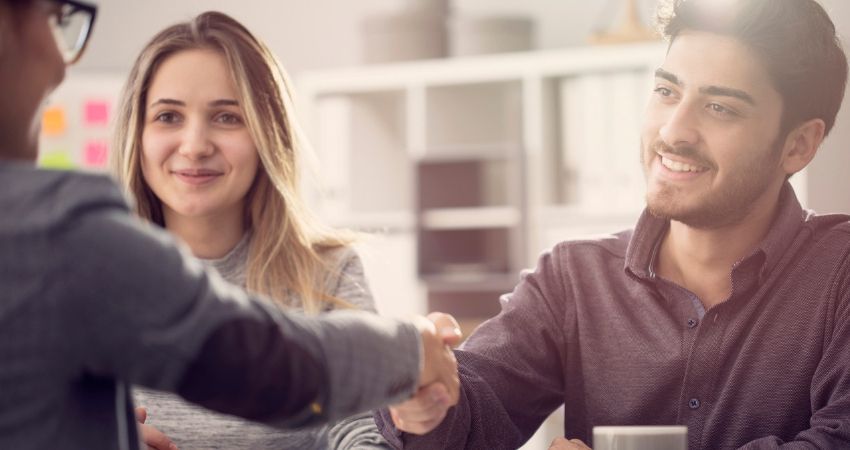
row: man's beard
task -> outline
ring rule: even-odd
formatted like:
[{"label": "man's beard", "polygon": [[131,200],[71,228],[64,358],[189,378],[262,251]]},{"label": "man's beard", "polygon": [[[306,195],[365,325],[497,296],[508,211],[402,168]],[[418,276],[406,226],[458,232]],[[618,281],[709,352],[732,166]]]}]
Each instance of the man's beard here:
[{"label": "man's beard", "polygon": [[654,216],[667,220],[674,220],[694,228],[707,229],[714,229],[738,223],[750,214],[758,198],[762,196],[771,184],[773,173],[774,163],[779,156],[778,138],[773,144],[767,158],[754,158],[735,168],[725,178],[722,185],[708,186],[701,192],[690,192],[688,197],[698,199],[688,203],[683,202],[684,194],[677,185],[657,180],[655,189],[649,186],[649,170],[644,160],[648,157],[657,157],[656,151],[663,154],[683,156],[700,166],[716,172],[718,166],[691,147],[673,148],[658,140],[651,144],[649,152],[641,150],[641,158],[648,183],[646,196],[647,208]]}]

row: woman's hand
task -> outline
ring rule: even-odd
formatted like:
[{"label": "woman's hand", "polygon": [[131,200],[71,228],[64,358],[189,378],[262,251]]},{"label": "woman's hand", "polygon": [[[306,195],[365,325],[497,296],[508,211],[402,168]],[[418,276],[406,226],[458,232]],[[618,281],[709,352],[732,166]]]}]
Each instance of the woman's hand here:
[{"label": "woman's hand", "polygon": [[138,427],[143,441],[147,448],[147,450],[178,450],[177,446],[163,433],[150,425],[146,425],[145,423],[147,416],[146,408],[138,407],[135,410],[136,417],[139,423]]},{"label": "woman's hand", "polygon": [[578,439],[568,439],[561,437],[557,437],[552,443],[549,448],[549,450],[592,450],[588,446]]}]

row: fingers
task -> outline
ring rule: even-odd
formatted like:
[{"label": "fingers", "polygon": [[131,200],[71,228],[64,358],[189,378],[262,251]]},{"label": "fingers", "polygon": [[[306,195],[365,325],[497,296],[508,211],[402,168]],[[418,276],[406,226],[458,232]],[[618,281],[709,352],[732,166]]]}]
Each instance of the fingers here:
[{"label": "fingers", "polygon": [[138,422],[142,424],[144,424],[146,420],[147,414],[146,409],[143,407],[136,407],[135,410],[135,414]]},{"label": "fingers", "polygon": [[413,398],[402,403],[390,407],[391,416],[396,428],[405,432],[417,434],[425,434],[437,427],[445,417],[452,404],[446,387],[441,384],[432,384],[420,389]]},{"label": "fingers", "polygon": [[578,439],[567,439],[563,437],[558,437],[550,444],[549,450],[592,450],[588,446]]},{"label": "fingers", "polygon": [[138,422],[139,422],[138,428],[143,441],[149,450],[178,450],[177,446],[163,433],[152,426],[145,424],[147,417],[147,410],[143,407],[136,407],[134,411]]},{"label": "fingers", "polygon": [[139,429],[143,441],[147,446],[149,450],[178,450],[177,446],[163,433],[150,425],[140,424]]},{"label": "fingers", "polygon": [[435,382],[442,383],[448,391],[452,404],[456,404],[459,396],[459,378],[457,372],[457,361],[452,351],[437,334],[435,325],[429,320],[420,317],[413,321],[420,331],[423,361],[419,382],[419,387],[425,386]]},{"label": "fingers", "polygon": [[448,314],[437,312],[432,312],[426,317],[433,322],[437,330],[438,335],[442,338],[444,343],[452,347],[457,346],[463,338],[463,336],[458,323],[454,317]]}]

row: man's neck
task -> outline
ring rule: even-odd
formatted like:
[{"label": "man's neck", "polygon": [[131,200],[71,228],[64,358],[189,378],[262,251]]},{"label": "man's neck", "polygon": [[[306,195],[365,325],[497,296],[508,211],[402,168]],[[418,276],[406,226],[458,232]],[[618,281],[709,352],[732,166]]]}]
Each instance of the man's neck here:
[{"label": "man's neck", "polygon": [[190,248],[194,256],[204,259],[217,259],[223,257],[239,243],[245,232],[243,217],[239,214],[225,214],[213,216],[197,217],[188,217],[166,212],[165,217],[166,228],[185,242]]},{"label": "man's neck", "polygon": [[753,253],[770,229],[778,206],[778,191],[775,195],[764,195],[771,200],[757,202],[752,211],[744,218],[736,223],[717,228],[695,228],[677,221],[671,221],[669,229],[660,246],[656,272],[661,276],[688,289],[698,296],[707,310],[724,301],[731,295],[731,272],[734,265]]}]

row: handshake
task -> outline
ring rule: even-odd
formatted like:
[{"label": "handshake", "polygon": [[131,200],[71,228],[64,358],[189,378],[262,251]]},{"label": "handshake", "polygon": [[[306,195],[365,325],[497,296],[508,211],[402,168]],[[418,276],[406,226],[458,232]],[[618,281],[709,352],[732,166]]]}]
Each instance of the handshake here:
[{"label": "handshake", "polygon": [[413,434],[425,434],[437,427],[443,420],[449,408],[457,404],[459,399],[460,384],[456,359],[452,350],[460,341],[462,337],[458,324],[452,316],[444,313],[431,313],[425,318],[419,317],[413,322],[419,330],[422,343],[422,364],[419,381],[419,388],[413,397],[407,401],[388,407],[396,429]]}]

